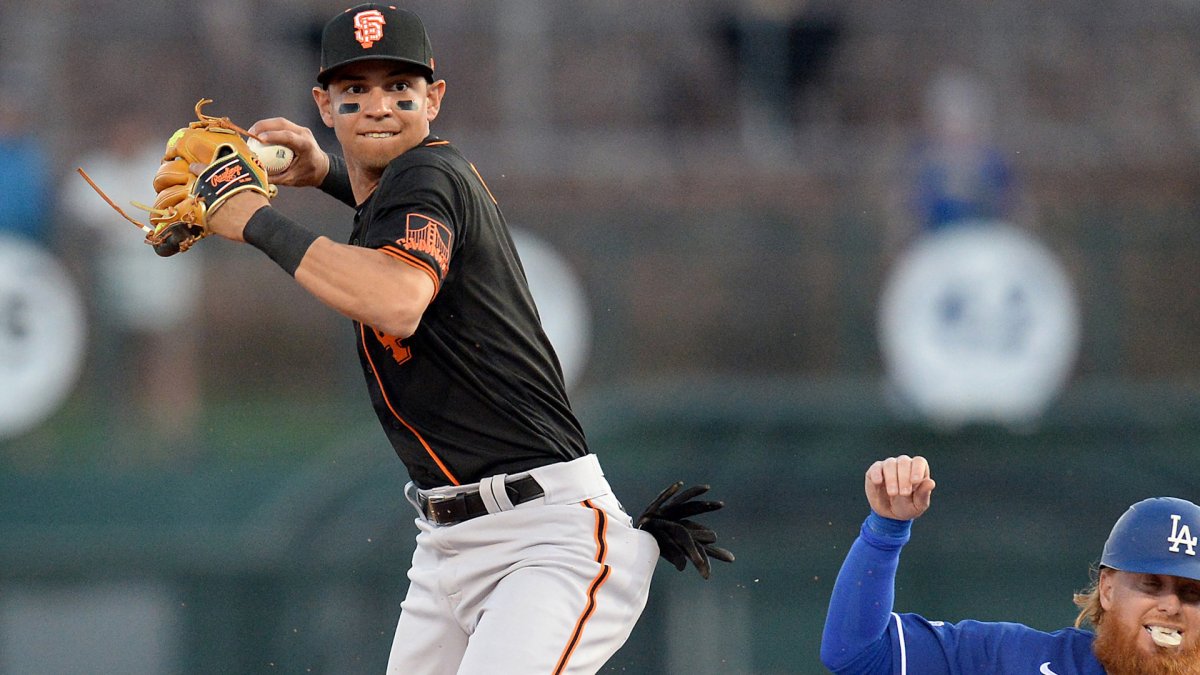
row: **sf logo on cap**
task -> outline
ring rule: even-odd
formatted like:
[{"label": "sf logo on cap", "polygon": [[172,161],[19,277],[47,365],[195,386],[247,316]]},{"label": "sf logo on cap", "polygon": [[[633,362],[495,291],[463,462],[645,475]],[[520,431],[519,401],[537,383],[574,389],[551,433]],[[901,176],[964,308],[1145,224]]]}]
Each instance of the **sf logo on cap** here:
[{"label": "sf logo on cap", "polygon": [[382,39],[383,35],[383,27],[386,22],[380,10],[366,10],[355,15],[353,24],[355,28],[355,38],[365,50],[372,47],[374,43]]},{"label": "sf logo on cap", "polygon": [[1192,536],[1190,531],[1190,527],[1186,524],[1180,526],[1181,515],[1171,515],[1172,525],[1172,534],[1167,540],[1173,544],[1168,550],[1171,552],[1179,552],[1181,544],[1186,547],[1185,554],[1193,556],[1197,555],[1195,549],[1200,537]]}]

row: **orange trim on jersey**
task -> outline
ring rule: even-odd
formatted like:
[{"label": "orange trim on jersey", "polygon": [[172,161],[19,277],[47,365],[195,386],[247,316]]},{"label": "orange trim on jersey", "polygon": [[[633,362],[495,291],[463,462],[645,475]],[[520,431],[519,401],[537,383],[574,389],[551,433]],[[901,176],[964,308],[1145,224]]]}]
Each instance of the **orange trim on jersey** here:
[{"label": "orange trim on jersey", "polygon": [[468,162],[470,167],[482,185],[494,204],[498,205],[498,202],[490,190],[486,182],[473,164],[473,163]]},{"label": "orange trim on jersey", "polygon": [[439,141],[434,141],[427,143],[425,147],[429,147],[445,145],[449,145],[451,142],[444,140],[437,140]]},{"label": "orange trim on jersey", "polygon": [[593,505],[589,500],[584,500],[583,505],[594,510],[596,517],[596,528],[595,532],[596,546],[596,562],[600,563],[600,570],[589,586],[587,594],[587,602],[583,611],[577,620],[569,640],[562,653],[554,671],[554,675],[561,675],[565,670],[571,656],[580,642],[585,625],[594,613],[596,608],[596,596],[600,588],[607,580],[611,573],[611,567],[605,563],[607,552],[607,514],[601,509]]},{"label": "orange trim on jersey", "polygon": [[441,280],[433,269],[423,260],[402,249],[389,245],[376,249],[400,261],[410,265],[427,274],[431,279],[435,287],[434,298],[440,289]]},{"label": "orange trim on jersey", "polygon": [[452,484],[457,487],[461,483],[449,470],[418,431],[399,415],[388,398],[382,382],[379,378],[379,372],[370,356],[370,352],[366,343],[367,336],[364,325],[360,323],[360,332],[364,353],[380,387],[380,393],[388,409],[397,420],[414,435],[429,456]]}]

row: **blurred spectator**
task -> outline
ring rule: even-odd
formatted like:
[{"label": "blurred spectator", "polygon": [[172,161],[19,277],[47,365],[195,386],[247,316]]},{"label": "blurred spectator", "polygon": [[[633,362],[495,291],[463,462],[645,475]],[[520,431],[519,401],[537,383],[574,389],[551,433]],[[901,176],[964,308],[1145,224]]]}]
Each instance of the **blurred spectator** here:
[{"label": "blurred spectator", "polygon": [[790,0],[752,0],[733,4],[717,25],[721,38],[729,50],[736,68],[736,80],[743,89],[739,97],[742,140],[755,155],[773,155],[785,150],[793,141],[798,103],[813,85],[820,81],[842,37],[843,29],[841,19]]},{"label": "blurred spectator", "polygon": [[934,78],[925,95],[925,130],[912,152],[904,180],[912,220],[899,237],[906,240],[919,232],[935,231],[968,220],[1002,220],[1019,225],[1017,187],[1013,170],[1007,157],[992,139],[992,100],[990,92],[977,78],[965,73],[948,70]]},{"label": "blurred spectator", "polygon": [[2,91],[0,95],[0,233],[22,236],[43,245],[49,244],[53,194],[48,155],[40,139],[34,134],[32,114],[20,103],[20,99],[10,91]]},{"label": "blurred spectator", "polygon": [[[114,408],[106,418],[115,426],[112,438],[130,442],[129,433],[152,433],[151,442],[188,441],[199,411],[196,330],[195,322],[201,284],[201,253],[197,248],[169,258],[159,258],[143,240],[144,234],[126,222],[73,171],[66,177],[63,192],[64,213],[77,226],[71,235],[89,243],[85,249],[76,252],[94,277],[92,304],[95,317],[93,342],[97,396]],[[163,156],[165,139],[150,135],[154,127],[134,113],[120,115],[108,130],[107,144],[69,165],[82,167],[110,198],[134,217],[148,223],[148,214],[126,206],[131,200],[152,205],[155,195],[150,184]]]}]

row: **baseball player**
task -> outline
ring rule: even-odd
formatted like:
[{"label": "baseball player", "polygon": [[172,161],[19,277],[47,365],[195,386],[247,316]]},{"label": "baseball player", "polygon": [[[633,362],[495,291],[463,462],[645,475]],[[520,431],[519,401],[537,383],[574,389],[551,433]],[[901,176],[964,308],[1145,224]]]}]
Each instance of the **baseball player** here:
[{"label": "baseball player", "polygon": [[[876,462],[867,470],[865,485],[871,511],[850,551],[835,584],[821,644],[821,661],[834,673],[911,673],[923,675],[944,673],[1081,674],[1155,674],[1190,675],[1200,671],[1200,506],[1182,499],[1164,497],[1143,500],[1131,506],[1115,524],[1105,544],[1092,588],[1074,597],[1081,610],[1074,627],[1047,633],[1019,624],[964,621],[955,624],[928,620],[918,615],[893,613],[894,582],[900,551],[909,538],[912,520],[927,511],[935,484],[925,458],[902,456]],[[1094,625],[1095,633],[1079,629],[1085,622]]]},{"label": "baseball player", "polygon": [[[437,79],[429,37],[418,15],[391,6],[366,3],[334,16],[324,28],[314,100],[323,122],[334,130],[343,156],[322,152],[310,131],[280,117],[260,121],[247,131],[259,140],[293,149],[295,160],[266,184],[264,163],[248,154],[233,124],[196,112],[201,120],[173,136],[155,182],[158,192],[147,239],[161,255],[174,255],[209,233],[260,248],[314,297],[352,319],[361,367],[378,419],[411,478],[404,492],[415,510],[419,534],[387,670],[392,674],[509,673],[595,673],[627,639],[647,600],[652,571],[660,554],[682,570],[690,560],[707,578],[710,556],[730,562],[732,555],[715,545],[715,533],[689,519],[722,503],[692,500],[708,488],[666,489],[634,523],[614,495],[568,403],[560,366],[542,327],[503,215],[480,174],[451,143],[429,133],[446,95],[446,81]],[[318,235],[269,206],[275,185],[315,186],[356,210],[348,245]]]}]

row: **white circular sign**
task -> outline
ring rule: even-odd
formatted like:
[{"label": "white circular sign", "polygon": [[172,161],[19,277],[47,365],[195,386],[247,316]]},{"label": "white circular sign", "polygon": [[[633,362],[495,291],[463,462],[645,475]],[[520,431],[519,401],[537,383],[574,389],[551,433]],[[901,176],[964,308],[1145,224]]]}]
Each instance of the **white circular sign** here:
[{"label": "white circular sign", "polygon": [[0,234],[0,438],[18,435],[34,428],[58,409],[78,379],[84,352],[86,324],[84,309],[74,283],[54,256],[29,241]]},{"label": "white circular sign", "polygon": [[880,308],[880,336],[885,368],[903,400],[937,424],[955,426],[976,420],[1021,425],[1037,420],[1065,384],[1078,351],[1080,314],[1069,279],[1055,257],[1031,235],[1000,222],[974,222],[924,235],[901,258],[885,285]]},{"label": "white circular sign", "polygon": [[582,373],[586,364],[591,340],[591,330],[588,304],[580,280],[567,261],[560,256],[550,244],[528,231],[513,228],[512,235],[526,273],[530,290],[538,309],[544,331],[554,348],[560,362],[566,386],[570,389]]}]

